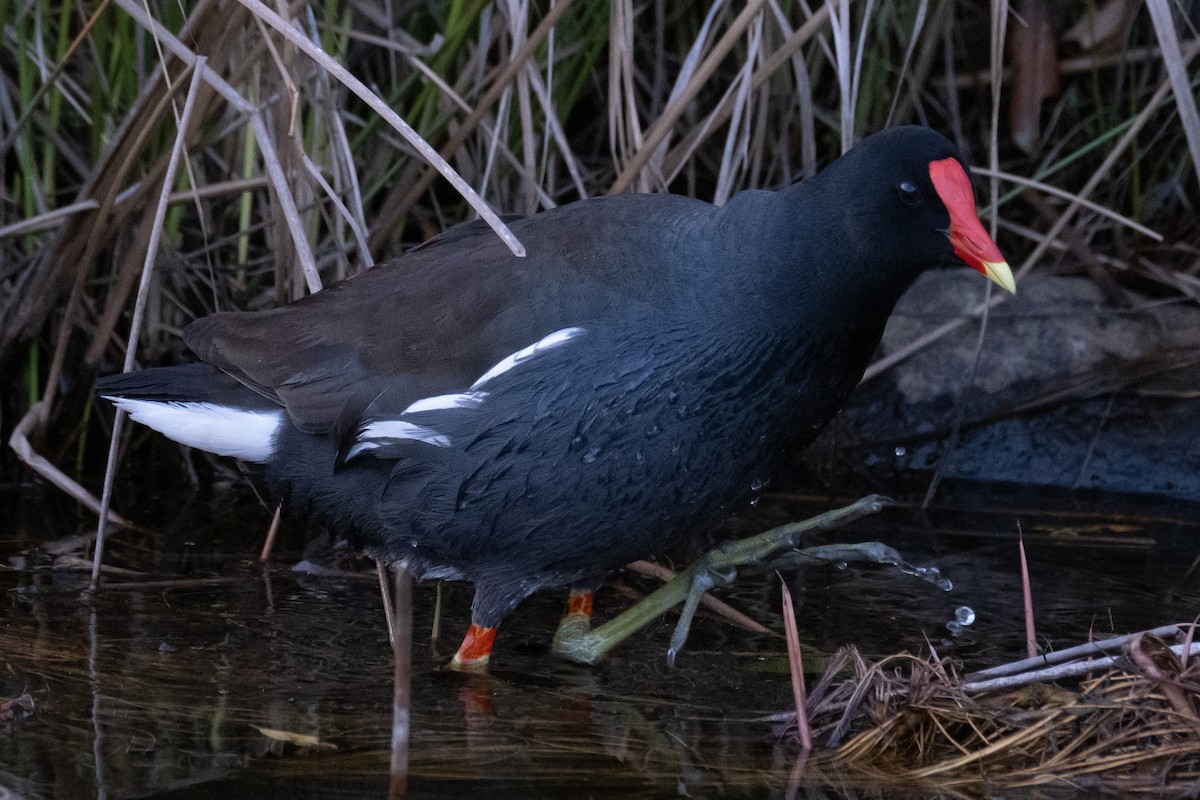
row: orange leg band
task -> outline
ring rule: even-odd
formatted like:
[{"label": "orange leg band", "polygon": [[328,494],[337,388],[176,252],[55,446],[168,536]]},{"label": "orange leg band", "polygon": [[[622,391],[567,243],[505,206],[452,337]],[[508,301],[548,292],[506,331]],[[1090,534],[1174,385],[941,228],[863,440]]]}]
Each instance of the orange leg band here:
[{"label": "orange leg band", "polygon": [[590,591],[579,592],[571,591],[568,598],[568,616],[579,616],[590,619],[593,609],[593,593]]},{"label": "orange leg band", "polygon": [[497,633],[497,629],[493,627],[482,627],[472,623],[453,660],[456,665],[486,664],[487,660],[491,653]]}]

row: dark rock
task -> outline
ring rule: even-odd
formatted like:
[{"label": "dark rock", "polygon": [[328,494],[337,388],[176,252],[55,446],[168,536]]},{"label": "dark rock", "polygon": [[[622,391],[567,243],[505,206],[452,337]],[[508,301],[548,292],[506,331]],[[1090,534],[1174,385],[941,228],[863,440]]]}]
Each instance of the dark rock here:
[{"label": "dark rock", "polygon": [[[945,456],[944,477],[1160,495],[1200,501],[1200,310],[1190,304],[1157,302],[1131,296],[1129,308],[1112,308],[1089,280],[1033,275],[1021,280],[1017,296],[992,310],[976,367],[979,322],[968,323],[859,388],[841,421],[813,450],[812,457],[836,468],[865,467],[873,476],[929,473]],[[981,303],[980,284],[962,271],[926,274],[900,302],[884,337],[881,354],[891,352]],[[963,430],[956,446],[947,457],[949,435],[960,412]],[[840,445],[832,457],[829,438],[836,437]]]}]

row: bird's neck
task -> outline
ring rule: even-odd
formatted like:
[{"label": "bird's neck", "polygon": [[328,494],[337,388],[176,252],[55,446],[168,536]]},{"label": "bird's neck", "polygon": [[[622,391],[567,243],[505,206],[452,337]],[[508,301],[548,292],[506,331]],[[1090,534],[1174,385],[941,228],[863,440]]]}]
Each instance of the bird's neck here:
[{"label": "bird's neck", "polygon": [[854,235],[851,223],[856,204],[850,196],[828,203],[829,188],[822,186],[824,173],[778,192],[748,192],[735,196],[714,221],[722,229],[706,240],[720,242],[724,252],[718,261],[731,266],[722,283],[721,301],[727,308],[720,323],[731,325],[754,337],[774,332],[796,343],[821,338],[858,342],[872,352],[895,305],[921,268],[904,262],[906,253],[892,242],[864,242]]}]

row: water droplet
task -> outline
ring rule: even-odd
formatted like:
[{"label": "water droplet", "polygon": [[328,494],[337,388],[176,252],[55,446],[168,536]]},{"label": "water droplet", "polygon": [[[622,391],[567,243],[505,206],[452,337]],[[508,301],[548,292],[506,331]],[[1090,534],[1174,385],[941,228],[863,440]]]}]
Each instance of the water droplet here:
[{"label": "water droplet", "polygon": [[953,582],[943,575],[937,567],[917,567],[915,572],[916,576],[936,586],[943,591],[950,591],[953,587]]},{"label": "water droplet", "polygon": [[761,479],[756,478],[751,481],[750,486],[751,491],[757,493],[762,491],[765,487],[765,482]]},{"label": "water droplet", "polygon": [[894,564],[901,572],[917,577],[936,586],[943,591],[950,591],[953,587],[952,581],[943,575],[938,567],[915,566],[902,561],[898,561]]},{"label": "water droplet", "polygon": [[637,465],[642,465],[645,461],[645,457],[642,451],[638,450],[635,454],[635,460]]},{"label": "water droplet", "polygon": [[658,435],[661,431],[661,427],[656,423],[646,430],[645,435],[646,438],[649,439],[653,438]]},{"label": "water droplet", "polygon": [[950,621],[945,623],[945,627],[953,637],[961,635],[963,628],[961,624],[955,621]]},{"label": "water droplet", "polygon": [[976,619],[976,614],[970,607],[964,606],[960,606],[955,611],[955,621],[963,626],[970,626]]},{"label": "water droplet", "polygon": [[594,463],[597,459],[601,452],[599,445],[591,448],[583,455],[582,460],[583,463],[588,464]]},{"label": "water droplet", "polygon": [[907,452],[906,448],[903,446],[897,446],[894,451],[896,458],[902,458],[906,456]]},{"label": "water droplet", "polygon": [[677,417],[681,420],[687,419],[688,415],[688,407],[686,404],[682,404],[677,408],[676,413]]},{"label": "water droplet", "polygon": [[761,500],[761,496],[754,496],[750,501],[750,506],[758,506]]},{"label": "water droplet", "polygon": [[672,389],[667,393],[667,403],[672,405],[678,401],[679,395],[678,390]]},{"label": "water droplet", "polygon": [[577,435],[571,439],[570,445],[571,449],[575,450],[582,449],[582,448],[586,442],[585,438],[581,435]]},{"label": "water droplet", "polygon": [[847,570],[848,566],[847,562],[843,561],[839,561],[834,564],[834,567],[841,571]]}]

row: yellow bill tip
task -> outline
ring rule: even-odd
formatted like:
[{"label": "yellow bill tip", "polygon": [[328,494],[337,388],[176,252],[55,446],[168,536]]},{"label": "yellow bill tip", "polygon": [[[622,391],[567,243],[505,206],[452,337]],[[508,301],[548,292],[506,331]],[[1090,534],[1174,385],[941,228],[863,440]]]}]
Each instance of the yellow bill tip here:
[{"label": "yellow bill tip", "polygon": [[1016,290],[1016,285],[1014,276],[1007,262],[993,262],[983,261],[983,271],[986,277],[998,284],[1010,293],[1015,294]]}]

